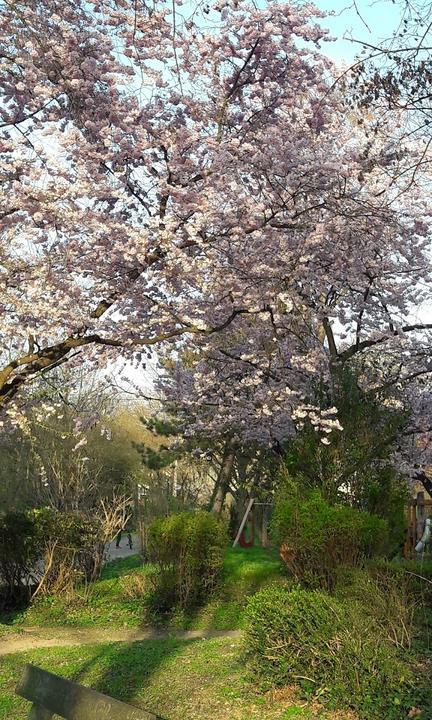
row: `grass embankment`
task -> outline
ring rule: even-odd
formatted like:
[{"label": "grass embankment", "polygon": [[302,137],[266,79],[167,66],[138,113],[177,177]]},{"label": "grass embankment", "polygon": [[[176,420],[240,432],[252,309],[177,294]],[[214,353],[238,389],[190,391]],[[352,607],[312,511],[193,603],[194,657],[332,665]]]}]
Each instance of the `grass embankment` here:
[{"label": "grass embankment", "polygon": [[71,596],[55,596],[41,599],[25,610],[2,618],[4,624],[0,626],[0,634],[12,628],[39,625],[46,627],[64,626],[85,627],[135,628],[159,624],[178,629],[233,630],[241,628],[243,619],[243,611],[248,597],[265,585],[282,577],[281,564],[276,554],[259,548],[253,548],[246,550],[229,548],[226,554],[221,580],[217,591],[206,605],[193,613],[176,612],[165,618],[156,618],[150,609],[152,586],[150,577],[153,569],[150,565],[143,565],[138,555],[116,560],[105,567],[100,579],[91,585],[80,588]]},{"label": "grass embankment", "polygon": [[257,693],[247,679],[241,658],[239,641],[227,638],[195,641],[170,639],[140,642],[130,644],[114,643],[95,646],[38,650],[2,657],[0,667],[0,719],[23,720],[27,717],[29,703],[14,694],[14,688],[25,664],[30,662],[122,700],[138,705],[171,720],[256,720],[310,720],[318,718],[329,720],[354,720],[352,713],[331,713],[313,705],[303,706],[291,689],[262,695]]}]

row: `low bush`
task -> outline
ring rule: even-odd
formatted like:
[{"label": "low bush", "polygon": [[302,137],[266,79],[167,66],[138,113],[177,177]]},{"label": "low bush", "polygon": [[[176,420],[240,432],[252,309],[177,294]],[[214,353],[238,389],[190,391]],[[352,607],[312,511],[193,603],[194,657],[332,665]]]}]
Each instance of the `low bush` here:
[{"label": "low bush", "polygon": [[0,516],[0,606],[4,608],[20,600],[25,596],[29,597],[31,589],[32,577],[39,553],[34,520],[28,513],[11,511]]},{"label": "low bush", "polygon": [[[338,607],[328,596],[320,592],[311,592],[298,588],[290,591],[278,586],[273,586],[257,592],[249,601],[246,612],[246,644],[251,663],[260,676],[270,687],[274,684],[279,685],[307,680],[316,684],[324,678],[330,667],[330,658],[324,653],[319,654],[320,645],[330,644],[334,631]],[[331,654],[330,646],[327,655]]]},{"label": "low bush", "polygon": [[119,581],[121,592],[121,596],[126,600],[133,600],[142,599],[147,597],[151,588],[148,576],[140,572],[133,572],[120,578]]},{"label": "low bush", "polygon": [[341,600],[347,600],[358,605],[359,611],[364,613],[369,619],[370,629],[374,629],[377,637],[382,636],[397,646],[409,649],[413,640],[415,611],[419,604],[411,581],[408,575],[388,562],[382,561],[370,563],[366,569],[350,568],[342,568],[338,574],[336,586],[334,590],[335,596]]},{"label": "low bush", "polygon": [[384,551],[388,540],[388,527],[386,521],[369,513],[343,505],[334,506],[325,501],[319,492],[315,491],[302,498],[294,494],[283,494],[276,503],[271,525],[271,531],[273,539],[280,549],[281,556],[291,573],[305,585],[331,589],[335,585],[338,568],[344,566],[361,567],[367,558],[376,556]]},{"label": "low bush", "polygon": [[76,585],[85,581],[96,579],[100,571],[103,545],[100,540],[100,525],[97,521],[77,512],[59,512],[49,509],[41,509],[23,512],[9,512],[0,516],[0,604],[3,608],[16,606],[22,598],[28,600],[31,596],[56,594],[72,590]]},{"label": "low bush", "polygon": [[382,638],[377,637],[362,608],[355,603],[339,600],[322,591],[309,591],[299,588],[289,591],[276,586],[264,589],[251,598],[246,613],[245,645],[249,666],[263,689],[291,684],[298,684],[306,694],[314,694],[333,705],[353,708],[361,718],[395,720],[405,717],[412,704],[412,685],[409,667],[401,658],[396,647]]},{"label": "low bush", "polygon": [[386,564],[388,571],[395,574],[405,582],[408,582],[419,604],[432,608],[432,560],[428,559],[399,559]]},{"label": "low bush", "polygon": [[32,512],[36,529],[37,543],[44,563],[44,573],[40,584],[37,590],[38,594],[53,594],[71,591],[79,583],[96,579],[100,571],[100,537],[101,531],[100,524],[96,519],[91,519],[79,512],[59,512],[49,509],[40,509]]},{"label": "low bush", "polygon": [[224,551],[228,540],[226,523],[212,514],[200,510],[200,512],[185,512],[155,520],[149,528],[148,537],[149,559],[157,566],[158,572],[155,576],[155,606],[162,611],[168,610],[177,605],[188,607],[202,603],[214,588],[223,564]]}]

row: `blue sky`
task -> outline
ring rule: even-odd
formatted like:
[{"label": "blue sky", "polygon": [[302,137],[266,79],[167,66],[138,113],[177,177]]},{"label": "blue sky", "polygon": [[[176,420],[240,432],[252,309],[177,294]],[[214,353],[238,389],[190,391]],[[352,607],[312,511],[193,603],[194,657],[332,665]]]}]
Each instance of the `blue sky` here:
[{"label": "blue sky", "polygon": [[315,0],[315,4],[321,9],[327,12],[333,12],[334,16],[325,18],[321,23],[324,27],[328,27],[332,35],[338,39],[333,43],[326,43],[321,50],[338,62],[343,61],[351,62],[362,47],[350,41],[350,37],[373,44],[377,44],[382,40],[388,38],[392,35],[393,30],[397,29],[400,17],[401,7],[388,0],[357,0],[355,5],[349,0]]}]

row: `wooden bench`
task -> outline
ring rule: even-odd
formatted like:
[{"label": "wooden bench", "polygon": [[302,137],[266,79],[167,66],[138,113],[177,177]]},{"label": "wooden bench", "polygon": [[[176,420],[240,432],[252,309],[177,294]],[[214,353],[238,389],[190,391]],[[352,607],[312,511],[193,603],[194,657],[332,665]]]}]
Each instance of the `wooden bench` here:
[{"label": "wooden bench", "polygon": [[25,667],[24,674],[16,689],[17,694],[33,703],[28,716],[29,720],[51,720],[55,714],[67,720],[164,720],[158,716],[152,713],[119,701],[96,691],[82,686],[30,664]]}]

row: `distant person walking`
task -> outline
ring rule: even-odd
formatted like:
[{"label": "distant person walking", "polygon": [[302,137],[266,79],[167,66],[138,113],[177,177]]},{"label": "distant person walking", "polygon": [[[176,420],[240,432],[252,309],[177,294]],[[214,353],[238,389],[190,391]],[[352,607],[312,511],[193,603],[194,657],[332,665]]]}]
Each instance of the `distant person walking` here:
[{"label": "distant person walking", "polygon": [[128,545],[131,550],[133,549],[132,531],[131,522],[131,517],[129,517],[123,527],[119,531],[116,537],[116,548],[121,548],[120,544],[122,537],[122,533],[126,533],[127,537],[127,541]]},{"label": "distant person walking", "polygon": [[120,548],[121,547],[120,544],[122,536],[122,529],[120,529],[116,537],[116,548]]}]

